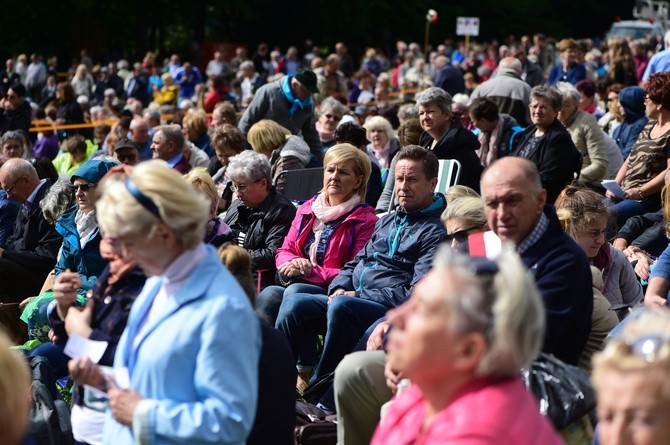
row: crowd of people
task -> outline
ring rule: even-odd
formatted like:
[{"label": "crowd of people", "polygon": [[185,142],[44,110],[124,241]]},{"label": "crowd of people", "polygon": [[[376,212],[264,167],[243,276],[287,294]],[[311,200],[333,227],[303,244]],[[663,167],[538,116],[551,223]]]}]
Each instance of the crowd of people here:
[{"label": "crowd of people", "polygon": [[[74,381],[70,420],[76,444],[184,443],[293,444],[296,394],[311,395],[314,412],[336,416],[339,444],[454,443],[579,443],[663,443],[670,431],[663,420],[670,401],[662,376],[670,364],[667,298],[670,287],[670,252],[667,225],[670,212],[670,80],[669,33],[637,41],[552,40],[541,34],[499,44],[444,43],[425,54],[417,43],[398,42],[393,58],[371,47],[357,64],[342,41],[328,55],[315,48],[278,50],[261,43],[250,57],[242,46],[232,55],[220,50],[200,68],[174,54],[162,61],[150,51],[141,62],[94,61],[84,50],[64,78],[52,58],[45,64],[39,54],[9,58],[0,74],[0,296],[3,326],[28,359],[45,356],[55,376]],[[598,393],[597,417],[572,418],[570,428],[558,428],[554,418],[543,416],[519,375],[541,352],[591,374]],[[7,341],[0,337],[0,410],[13,428],[0,427],[2,443],[34,443],[25,434],[27,405],[10,394],[28,390],[25,364],[6,354]],[[291,200],[289,172],[309,169],[323,177],[322,186],[306,201]],[[103,355],[94,358],[72,346],[83,339],[105,342]],[[456,164],[455,184],[441,185],[445,160]]]}]

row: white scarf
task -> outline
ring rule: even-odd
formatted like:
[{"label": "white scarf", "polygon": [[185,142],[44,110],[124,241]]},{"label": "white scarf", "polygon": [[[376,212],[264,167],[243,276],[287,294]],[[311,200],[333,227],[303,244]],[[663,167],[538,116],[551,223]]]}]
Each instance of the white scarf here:
[{"label": "white scarf", "polygon": [[85,214],[82,210],[78,210],[75,216],[75,222],[77,230],[79,234],[81,248],[83,249],[89,240],[90,240],[91,236],[97,227],[97,221],[95,217],[95,213],[93,210]]},{"label": "white scarf", "polygon": [[312,228],[315,236],[315,240],[310,247],[309,252],[310,261],[313,265],[317,265],[316,252],[324,224],[335,220],[351,212],[361,201],[359,195],[355,194],[347,201],[339,205],[331,206],[328,204],[325,193],[320,193],[312,204],[312,211],[316,218]]}]

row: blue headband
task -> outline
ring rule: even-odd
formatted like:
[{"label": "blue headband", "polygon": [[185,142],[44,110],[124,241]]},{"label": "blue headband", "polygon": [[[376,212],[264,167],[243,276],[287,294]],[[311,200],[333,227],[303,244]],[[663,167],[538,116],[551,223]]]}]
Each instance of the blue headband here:
[{"label": "blue headband", "polygon": [[160,220],[162,220],[159,210],[153,200],[141,192],[134,182],[130,177],[126,177],[125,186],[129,193],[147,210],[155,216]]}]

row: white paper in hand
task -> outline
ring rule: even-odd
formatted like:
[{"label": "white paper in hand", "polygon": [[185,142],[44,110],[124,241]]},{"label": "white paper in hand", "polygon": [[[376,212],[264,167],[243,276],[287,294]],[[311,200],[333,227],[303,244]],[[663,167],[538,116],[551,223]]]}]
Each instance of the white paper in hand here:
[{"label": "white paper in hand", "polygon": [[624,194],[623,190],[618,183],[614,180],[603,180],[601,183],[603,187],[613,193],[616,197],[620,199],[624,199]]},{"label": "white paper in hand", "polygon": [[76,334],[71,334],[64,349],[65,354],[66,354],[72,358],[89,358],[93,363],[98,363],[108,346],[108,342],[91,340],[80,336]]}]

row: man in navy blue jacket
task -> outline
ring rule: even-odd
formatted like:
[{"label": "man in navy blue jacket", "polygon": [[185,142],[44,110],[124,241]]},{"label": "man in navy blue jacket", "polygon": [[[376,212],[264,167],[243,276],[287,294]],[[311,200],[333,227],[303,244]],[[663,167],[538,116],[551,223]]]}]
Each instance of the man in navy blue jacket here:
[{"label": "man in navy blue jacket", "polygon": [[554,355],[567,363],[576,365],[590,332],[593,307],[592,280],[588,261],[583,251],[561,228],[554,207],[546,204],[547,192],[542,187],[538,170],[532,162],[521,158],[507,157],[492,163],[482,176],[481,187],[489,227],[504,241],[512,241],[524,263],[533,274],[544,301],[547,320],[543,351]]}]

